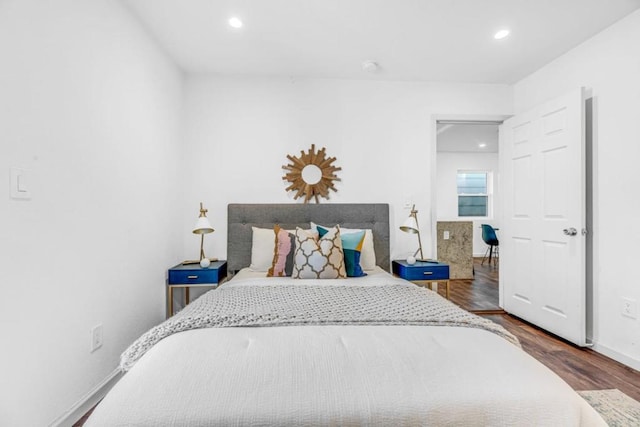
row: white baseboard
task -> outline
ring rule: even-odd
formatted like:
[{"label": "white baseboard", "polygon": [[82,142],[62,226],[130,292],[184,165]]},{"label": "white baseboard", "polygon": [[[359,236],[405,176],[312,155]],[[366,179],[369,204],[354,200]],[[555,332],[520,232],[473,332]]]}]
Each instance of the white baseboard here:
[{"label": "white baseboard", "polygon": [[614,350],[606,346],[600,344],[594,343],[593,350],[606,356],[625,365],[637,370],[640,371],[640,360],[635,359],[627,355]]},{"label": "white baseboard", "polygon": [[117,368],[95,387],[91,390],[77,402],[68,410],[51,423],[50,422],[49,427],[71,427],[102,399],[113,386],[120,380],[122,373],[119,368]]}]

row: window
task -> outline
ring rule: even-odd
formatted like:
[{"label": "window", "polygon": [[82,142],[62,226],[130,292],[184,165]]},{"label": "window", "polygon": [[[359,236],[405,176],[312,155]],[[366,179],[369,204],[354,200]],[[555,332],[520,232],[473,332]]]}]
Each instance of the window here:
[{"label": "window", "polygon": [[458,212],[458,217],[489,217],[489,196],[490,176],[489,172],[478,172],[458,171],[457,176]]}]

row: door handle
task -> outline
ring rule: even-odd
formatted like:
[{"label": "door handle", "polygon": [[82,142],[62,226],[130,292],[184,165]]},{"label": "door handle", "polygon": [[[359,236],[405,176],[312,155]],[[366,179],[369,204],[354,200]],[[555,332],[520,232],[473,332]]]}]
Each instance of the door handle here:
[{"label": "door handle", "polygon": [[575,228],[571,227],[572,228],[564,229],[563,230],[564,235],[573,236],[577,235],[577,231]]}]

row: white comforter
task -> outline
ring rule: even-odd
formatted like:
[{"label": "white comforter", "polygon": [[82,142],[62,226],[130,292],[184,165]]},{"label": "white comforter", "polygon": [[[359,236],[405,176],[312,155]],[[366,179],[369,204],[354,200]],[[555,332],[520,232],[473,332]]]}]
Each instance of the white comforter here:
[{"label": "white comforter", "polygon": [[[479,329],[438,326],[327,326],[310,326],[212,328],[187,331],[163,339],[142,357],[98,406],[85,426],[136,426],[327,425],[413,426],[418,425],[474,426],[501,425],[554,426],[605,425],[597,413],[562,380],[526,353],[496,334]],[[241,275],[224,286],[248,286],[253,280]]]}]

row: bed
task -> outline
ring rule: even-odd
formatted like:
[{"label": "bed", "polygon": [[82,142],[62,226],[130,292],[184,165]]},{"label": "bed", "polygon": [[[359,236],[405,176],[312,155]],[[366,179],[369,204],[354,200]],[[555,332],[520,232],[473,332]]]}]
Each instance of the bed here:
[{"label": "bed", "polygon": [[[385,204],[233,204],[228,207],[228,267],[236,276],[216,290],[208,292],[176,315],[144,334],[123,354],[121,366],[127,372],[99,404],[85,426],[215,426],[326,425],[411,426],[428,425],[461,426],[487,425],[592,426],[606,425],[596,412],[556,375],[520,349],[517,339],[499,326],[460,309],[433,292],[389,275],[389,207]],[[315,232],[310,223],[332,227],[319,241],[336,232],[340,240],[350,231],[371,230],[372,241],[358,237],[361,264],[368,266],[361,277],[298,280],[291,277],[269,277],[256,266],[258,230],[283,229],[296,235],[296,245],[305,228]],[[373,249],[376,262],[372,268],[364,253]],[[299,265],[294,265],[294,274],[300,274]]]}]

